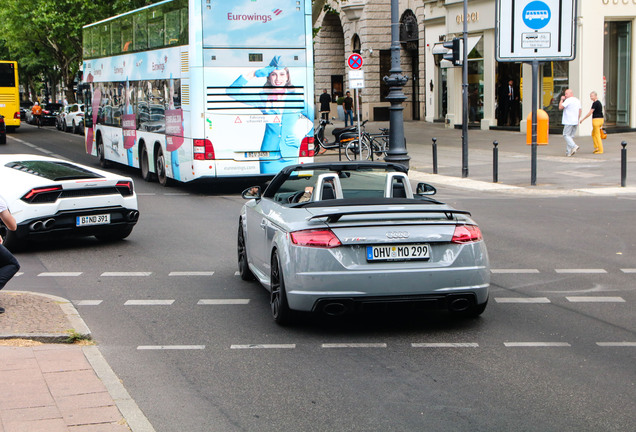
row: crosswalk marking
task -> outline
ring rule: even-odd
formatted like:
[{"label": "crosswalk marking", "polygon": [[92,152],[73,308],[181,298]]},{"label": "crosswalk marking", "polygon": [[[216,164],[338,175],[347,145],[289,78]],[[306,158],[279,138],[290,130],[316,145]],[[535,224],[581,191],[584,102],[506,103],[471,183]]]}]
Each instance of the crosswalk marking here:
[{"label": "crosswalk marking", "polygon": [[414,348],[453,348],[474,347],[479,347],[479,343],[413,343],[410,345]]},{"label": "crosswalk marking", "polygon": [[384,343],[324,343],[320,346],[323,348],[386,348],[388,344]]},{"label": "crosswalk marking", "polygon": [[202,299],[197,302],[197,305],[244,305],[249,303],[250,299]]},{"label": "crosswalk marking", "polygon": [[502,298],[495,298],[496,303],[551,303],[549,299],[545,297],[527,298],[506,298],[500,297]]},{"label": "crosswalk marking", "polygon": [[244,344],[240,345],[231,345],[229,349],[295,349],[297,344]]},{"label": "crosswalk marking", "polygon": [[573,297],[566,297],[567,300],[571,302],[596,302],[594,303],[603,302],[626,302],[622,297],[617,297],[603,296],[605,297],[597,296],[575,296]]},{"label": "crosswalk marking", "polygon": [[561,274],[604,274],[608,272],[604,269],[555,269],[555,272]]},{"label": "crosswalk marking", "polygon": [[565,342],[504,342],[504,346],[509,347],[570,347],[571,345]]},{"label": "crosswalk marking", "polygon": [[124,303],[125,306],[145,306],[152,305],[150,306],[159,305],[171,305],[173,304],[175,300],[129,300]]},{"label": "crosswalk marking", "polygon": [[43,272],[38,274],[38,277],[75,277],[79,276],[83,273],[81,272]]},{"label": "crosswalk marking", "polygon": [[105,272],[100,275],[103,277],[120,277],[124,276],[124,277],[128,276],[139,277],[149,276],[153,273],[151,272]]}]

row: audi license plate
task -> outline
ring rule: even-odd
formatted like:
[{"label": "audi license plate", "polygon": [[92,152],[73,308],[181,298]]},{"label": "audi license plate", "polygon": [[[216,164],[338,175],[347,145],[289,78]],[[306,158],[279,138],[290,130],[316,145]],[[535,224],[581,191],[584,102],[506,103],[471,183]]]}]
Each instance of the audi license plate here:
[{"label": "audi license plate", "polygon": [[270,156],[270,153],[268,152],[245,152],[245,156],[247,159],[251,159],[266,158]]},{"label": "audi license plate", "polygon": [[80,216],[76,217],[76,226],[84,226],[97,225],[110,224],[110,214],[102,214],[100,215]]},{"label": "audi license plate", "polygon": [[386,261],[409,260],[426,260],[430,258],[430,247],[426,244],[402,244],[400,245],[367,246],[367,261]]}]

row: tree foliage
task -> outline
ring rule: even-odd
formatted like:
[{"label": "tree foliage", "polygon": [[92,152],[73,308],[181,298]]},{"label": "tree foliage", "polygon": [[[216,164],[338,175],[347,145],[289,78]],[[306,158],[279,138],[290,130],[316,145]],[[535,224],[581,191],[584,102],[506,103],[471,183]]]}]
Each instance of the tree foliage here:
[{"label": "tree foliage", "polygon": [[3,59],[18,60],[21,83],[35,94],[39,93],[43,81],[53,84],[61,81],[67,90],[66,97],[69,102],[74,102],[73,85],[82,60],[82,26],[143,6],[158,2],[149,0],[2,0],[3,5],[0,9],[0,53]]}]

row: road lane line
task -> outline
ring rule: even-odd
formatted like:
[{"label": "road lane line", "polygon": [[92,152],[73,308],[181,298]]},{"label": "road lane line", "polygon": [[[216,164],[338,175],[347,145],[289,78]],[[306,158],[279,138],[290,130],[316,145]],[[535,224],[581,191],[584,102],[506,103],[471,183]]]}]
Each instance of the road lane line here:
[{"label": "road lane line", "polygon": [[479,347],[478,343],[413,343],[410,345],[414,348],[453,348],[474,347]]},{"label": "road lane line", "polygon": [[595,296],[577,296],[573,297],[565,297],[570,302],[597,302],[595,303],[604,302],[620,302],[622,303],[626,301],[621,297],[615,297],[607,296],[603,297],[599,296],[593,297]]},{"label": "road lane line", "polygon": [[636,273],[636,268],[629,268],[625,269],[621,269],[622,272],[625,273]]},{"label": "road lane line", "polygon": [[496,274],[536,274],[541,272],[537,269],[491,269],[491,273]]},{"label": "road lane line", "polygon": [[149,276],[153,273],[151,272],[105,272],[100,275],[103,277],[129,277],[127,276],[136,277],[142,277]]},{"label": "road lane line", "polygon": [[215,273],[214,272],[206,271],[173,271],[169,273],[169,276],[211,276]]},{"label": "road lane line", "polygon": [[295,349],[297,344],[247,344],[239,345],[241,344],[230,345],[230,349]]},{"label": "road lane line", "polygon": [[320,346],[323,348],[387,348],[387,343],[325,343]]},{"label": "road lane line", "polygon": [[75,277],[79,276],[83,273],[81,272],[43,272],[39,274],[38,273],[38,277]]},{"label": "road lane line", "polygon": [[171,305],[175,302],[174,298],[173,300],[129,300],[124,303],[124,306],[145,306],[166,305]]},{"label": "road lane line", "polygon": [[197,302],[197,305],[244,305],[249,303],[250,299],[202,299]]},{"label": "road lane line", "polygon": [[14,277],[18,277],[24,274],[24,272],[17,272],[14,276]]},{"label": "road lane line", "polygon": [[96,306],[100,305],[103,301],[104,300],[77,300],[72,302],[78,306]]},{"label": "road lane line", "polygon": [[552,302],[546,297],[526,298],[519,298],[505,297],[507,298],[501,297],[496,297],[495,300],[498,303],[541,303],[543,304]]},{"label": "road lane line", "polygon": [[504,346],[509,347],[570,347],[571,345],[565,342],[504,342]]},{"label": "road lane line", "polygon": [[605,274],[608,272],[604,269],[555,269],[556,274],[557,273],[564,274]]},{"label": "road lane line", "polygon": [[604,347],[636,347],[636,342],[597,342],[596,344],[599,346]]},{"label": "road lane line", "polygon": [[137,350],[201,350],[205,349],[205,345],[145,345],[137,346]]}]

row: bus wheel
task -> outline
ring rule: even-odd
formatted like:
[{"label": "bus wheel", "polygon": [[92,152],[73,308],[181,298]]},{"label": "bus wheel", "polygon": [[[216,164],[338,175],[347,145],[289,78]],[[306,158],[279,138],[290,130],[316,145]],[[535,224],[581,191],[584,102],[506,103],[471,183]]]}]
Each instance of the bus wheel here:
[{"label": "bus wheel", "polygon": [[156,172],[157,178],[159,183],[163,186],[168,186],[168,182],[169,180],[167,174],[165,163],[165,158],[162,149],[159,147],[157,151],[155,162]]},{"label": "bus wheel", "polygon": [[150,182],[154,180],[154,173],[150,172],[149,163],[148,153],[145,145],[142,145],[140,159],[141,176],[145,181]]},{"label": "bus wheel", "polygon": [[106,168],[110,165],[106,159],[105,158],[104,147],[101,135],[98,135],[97,140],[97,154],[99,161],[99,163],[102,168]]}]

